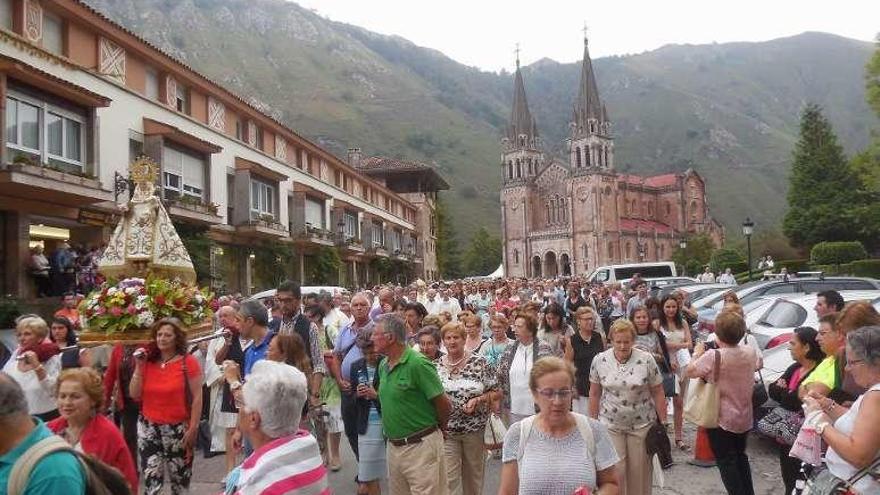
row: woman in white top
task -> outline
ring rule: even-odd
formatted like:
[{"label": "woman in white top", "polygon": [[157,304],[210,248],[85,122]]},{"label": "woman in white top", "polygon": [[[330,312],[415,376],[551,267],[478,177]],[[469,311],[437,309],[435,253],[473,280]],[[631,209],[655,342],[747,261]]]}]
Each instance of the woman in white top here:
[{"label": "woman in white top", "polygon": [[[849,410],[836,404],[833,400],[812,393],[803,400],[808,415],[814,411],[821,411],[818,417],[813,420],[816,430],[829,447],[825,459],[829,474],[841,480],[847,481],[863,469],[877,462],[880,452],[880,404],[880,326],[869,326],[858,329],[847,334],[846,357],[846,369],[852,376],[857,384],[868,389],[855,402]],[[867,474],[853,484],[853,491],[861,495],[880,493],[880,481]]]},{"label": "woman in white top", "polygon": [[537,335],[538,331],[536,319],[527,314],[521,314],[514,319],[514,331],[516,339],[512,344],[508,345],[499,362],[496,378],[500,392],[504,411],[510,424],[535,413],[535,405],[528,385],[529,375],[534,362],[543,357],[552,355],[552,350],[547,343],[538,339]]},{"label": "woman in white top", "polygon": [[687,392],[687,381],[684,377],[684,372],[690,360],[689,350],[693,344],[689,326],[683,317],[679,303],[673,294],[667,294],[661,301],[661,315],[659,321],[659,327],[666,340],[666,344],[670,358],[672,371],[677,374],[680,393],[672,398],[674,414],[673,418],[675,442],[677,447],[683,450],[689,448],[683,439],[683,417],[684,405],[683,400]]},{"label": "woman in white top", "polygon": [[59,416],[55,399],[55,389],[56,381],[61,369],[61,354],[55,354],[48,358],[43,347],[49,332],[48,324],[42,318],[34,316],[23,318],[17,322],[16,331],[19,346],[2,369],[20,384],[27,400],[30,414],[38,417],[44,421],[49,421]]}]

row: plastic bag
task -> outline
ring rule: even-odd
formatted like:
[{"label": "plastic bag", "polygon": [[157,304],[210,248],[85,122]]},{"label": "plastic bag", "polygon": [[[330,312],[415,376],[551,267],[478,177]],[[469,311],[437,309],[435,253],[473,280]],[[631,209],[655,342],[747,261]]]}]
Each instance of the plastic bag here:
[{"label": "plastic bag", "polygon": [[822,463],[822,441],[821,437],[812,425],[805,423],[800,430],[789,453],[790,456],[797,458],[810,465],[817,466]]}]

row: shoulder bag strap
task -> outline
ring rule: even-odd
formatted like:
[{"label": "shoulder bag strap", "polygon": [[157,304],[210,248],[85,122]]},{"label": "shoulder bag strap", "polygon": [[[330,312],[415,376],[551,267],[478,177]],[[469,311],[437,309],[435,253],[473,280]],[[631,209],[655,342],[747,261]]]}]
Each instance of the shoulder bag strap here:
[{"label": "shoulder bag strap", "polygon": [[46,456],[55,452],[65,450],[69,451],[72,450],[70,446],[65,440],[54,434],[49,437],[43,439],[30,447],[17,459],[13,465],[8,479],[7,490],[8,494],[19,494],[23,493],[32,472],[37,463]]},{"label": "shoulder bag strap", "polygon": [[587,451],[595,464],[596,461],[596,446],[591,426],[587,416],[577,413],[571,413],[575,416],[577,427],[586,444]]},{"label": "shoulder bag strap", "polygon": [[[524,454],[525,450],[525,446],[532,429],[536,415],[532,415],[522,419],[519,423],[520,435],[517,452],[517,460],[518,464]],[[521,465],[517,467],[521,470]]]},{"label": "shoulder bag strap", "polygon": [[720,370],[721,360],[720,349],[716,349],[714,358],[713,383],[717,383],[719,379],[720,375]]}]

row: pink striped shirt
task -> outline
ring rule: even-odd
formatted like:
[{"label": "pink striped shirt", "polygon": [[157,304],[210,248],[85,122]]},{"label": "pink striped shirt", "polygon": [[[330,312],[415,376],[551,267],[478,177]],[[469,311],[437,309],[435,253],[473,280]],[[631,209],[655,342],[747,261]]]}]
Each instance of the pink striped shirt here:
[{"label": "pink striped shirt", "polygon": [[236,495],[330,495],[326,469],[323,464],[316,439],[305,430],[300,430],[292,435],[276,439],[254,451],[242,464],[237,487]]}]

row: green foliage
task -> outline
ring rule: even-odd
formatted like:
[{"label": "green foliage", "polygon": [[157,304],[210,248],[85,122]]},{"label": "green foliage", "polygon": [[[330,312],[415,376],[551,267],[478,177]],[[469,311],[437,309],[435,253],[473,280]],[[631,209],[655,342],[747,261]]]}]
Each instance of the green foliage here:
[{"label": "green foliage", "polygon": [[687,239],[687,247],[683,250],[679,247],[673,252],[672,259],[677,265],[684,267],[687,274],[694,276],[702,272],[705,265],[709,263],[710,259],[715,248],[713,243],[708,234],[698,234]]},{"label": "green foliage", "polygon": [[877,43],[877,48],[865,68],[866,88],[866,100],[875,112],[880,116],[880,36],[878,36]]},{"label": "green foliage", "polygon": [[502,257],[502,242],[498,237],[490,235],[485,228],[480,227],[474,235],[468,248],[464,255],[464,264],[467,276],[482,276],[487,275],[495,271],[501,263]]},{"label": "green foliage", "polygon": [[272,240],[270,241],[264,241],[262,244],[251,247],[251,251],[254,256],[253,264],[254,274],[256,279],[262,287],[276,287],[285,280],[291,278],[292,274],[292,265],[294,257],[294,252],[292,246],[279,240]]},{"label": "green foliage", "polygon": [[438,270],[443,278],[450,279],[458,278],[462,276],[462,268],[461,255],[458,246],[458,242],[447,208],[446,201],[439,195],[436,210],[436,231],[437,239],[436,246]]},{"label": "green foliage", "polygon": [[857,260],[863,259],[867,257],[867,253],[861,242],[854,241],[848,242],[821,242],[813,246],[810,253],[811,263],[818,264],[842,264]]},{"label": "green foliage", "polygon": [[809,104],[802,114],[799,139],[794,150],[788,197],[788,210],[783,221],[783,230],[794,246],[806,248],[823,241],[847,240],[852,238],[851,226],[855,221],[853,208],[856,204],[854,194],[859,188],[859,180],[850,168],[829,121],[823,116],[820,108],[814,104]]},{"label": "green foliage", "polygon": [[19,317],[21,314],[17,301],[12,295],[6,295],[0,299],[0,329],[9,329],[15,327],[15,319]]},{"label": "green foliage", "polygon": [[318,285],[330,285],[335,284],[338,279],[339,269],[342,265],[342,261],[336,248],[324,246],[319,251],[315,257],[315,261],[312,267],[311,279]]},{"label": "green foliage", "polygon": [[748,266],[744,257],[739,250],[727,247],[723,247],[712,252],[709,263],[711,270],[717,274],[723,273],[726,268],[730,268],[735,273],[743,270],[747,270]]},{"label": "green foliage", "polygon": [[812,265],[812,269],[816,271],[821,271],[827,276],[843,275],[876,278],[880,278],[880,259],[864,259],[842,264]]},{"label": "green foliage", "polygon": [[172,221],[177,232],[189,254],[196,272],[197,283],[202,286],[213,286],[211,276],[211,258],[210,253],[216,244],[211,239],[207,237],[207,227],[176,221]]}]

